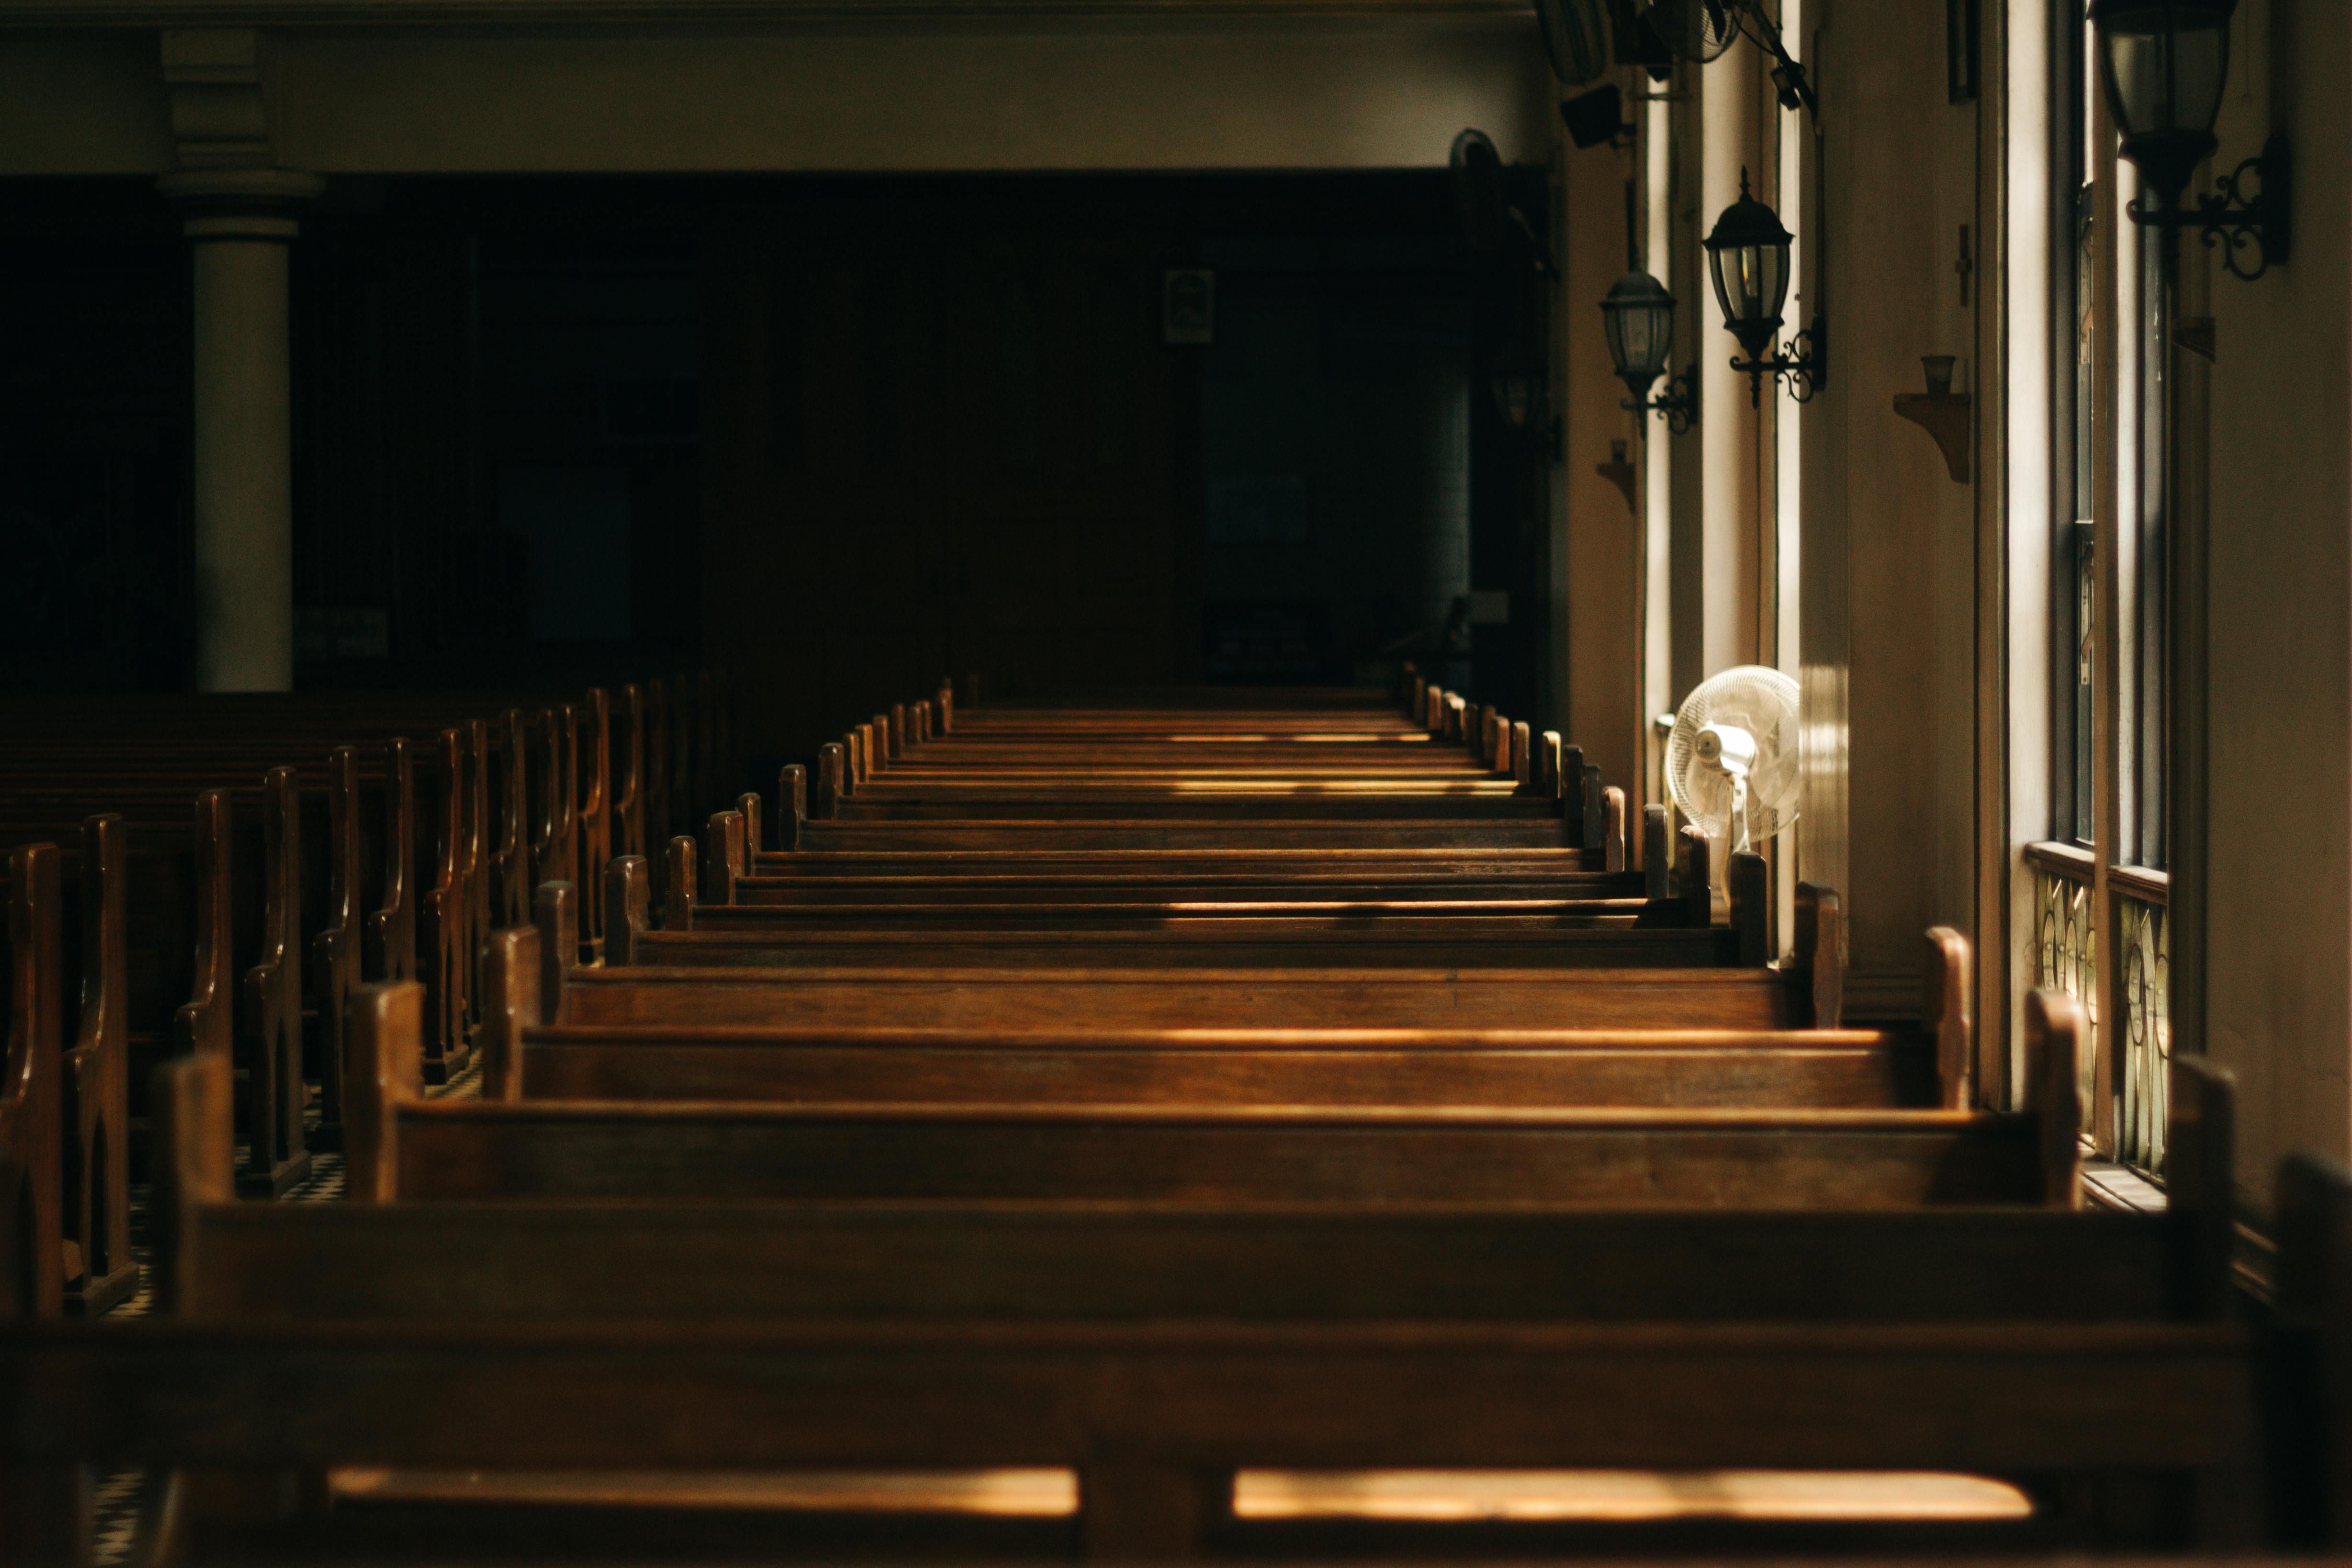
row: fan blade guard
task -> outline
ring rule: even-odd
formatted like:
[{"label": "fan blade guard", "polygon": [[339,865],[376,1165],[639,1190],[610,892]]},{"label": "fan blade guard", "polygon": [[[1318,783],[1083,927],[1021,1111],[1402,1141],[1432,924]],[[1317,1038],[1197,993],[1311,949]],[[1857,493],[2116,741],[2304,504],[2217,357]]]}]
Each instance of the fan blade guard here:
[{"label": "fan blade guard", "polygon": [[1681,705],[1666,747],[1665,770],[1669,790],[1684,819],[1715,839],[1727,838],[1731,831],[1736,789],[1733,776],[1701,758],[1701,732],[1710,726],[1737,727],[1753,737],[1756,753],[1746,769],[1748,838],[1759,846],[1797,818],[1800,776],[1799,690],[1795,682],[1777,670],[1750,665],[1727,670],[1700,684]]}]

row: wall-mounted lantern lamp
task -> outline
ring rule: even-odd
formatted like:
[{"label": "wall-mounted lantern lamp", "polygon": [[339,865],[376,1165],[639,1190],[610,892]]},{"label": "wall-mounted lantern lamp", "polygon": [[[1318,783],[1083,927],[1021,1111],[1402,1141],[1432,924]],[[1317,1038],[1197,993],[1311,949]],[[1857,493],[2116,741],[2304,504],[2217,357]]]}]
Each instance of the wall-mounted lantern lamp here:
[{"label": "wall-mounted lantern lamp", "polygon": [[2218,190],[2183,208],[2179,200],[2196,167],[2219,149],[2213,131],[2228,73],[2231,22],[2237,0],[2090,0],[2089,17],[2096,29],[2100,75],[2121,136],[2121,155],[2137,167],[2155,197],[2152,204],[2135,202],[2129,210],[2136,222],[2170,233],[2193,228],[2221,248],[2224,269],[2250,281],[2288,258],[2292,242],[2292,162],[2286,139],[2274,132],[2261,153],[2217,181]]},{"label": "wall-mounted lantern lamp", "polygon": [[1817,314],[1808,328],[1795,334],[1786,353],[1775,344],[1789,288],[1792,236],[1781,225],[1772,208],[1749,194],[1747,171],[1742,169],[1740,199],[1724,211],[1705,244],[1712,282],[1727,327],[1748,357],[1731,361],[1731,367],[1750,376],[1752,406],[1760,401],[1760,382],[1767,373],[1787,382],[1793,400],[1803,403],[1826,382],[1826,327]]},{"label": "wall-mounted lantern lamp", "polygon": [[1617,373],[1633,395],[1622,406],[1641,413],[1659,413],[1674,433],[1685,433],[1696,424],[1698,413],[1695,367],[1670,381],[1667,393],[1652,400],[1650,387],[1665,372],[1671,350],[1675,298],[1656,278],[1637,267],[1618,281],[1601,303],[1606,340]]},{"label": "wall-mounted lantern lamp", "polygon": [[1540,443],[1548,462],[1557,463],[1560,457],[1561,435],[1559,420],[1549,413],[1543,370],[1532,357],[1522,352],[1507,352],[1495,361],[1489,372],[1487,386],[1494,408],[1504,422],[1515,432]]}]

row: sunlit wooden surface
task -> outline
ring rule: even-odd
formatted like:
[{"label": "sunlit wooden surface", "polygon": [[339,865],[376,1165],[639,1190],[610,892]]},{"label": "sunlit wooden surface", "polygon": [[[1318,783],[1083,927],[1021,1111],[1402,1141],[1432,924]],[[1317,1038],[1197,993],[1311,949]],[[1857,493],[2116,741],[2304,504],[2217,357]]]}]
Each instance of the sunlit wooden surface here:
[{"label": "sunlit wooden surface", "polygon": [[[1635,1521],[1709,1519],[1792,1521],[1994,1521],[2030,1518],[2031,1500],[2014,1487],[1983,1477],[1925,1472],[1425,1470],[1325,1471],[1244,1469],[1234,1479],[1234,1511],[1243,1520],[1354,1519],[1414,1521]],[[626,1502],[634,1506],[835,1511],[912,1511],[1036,1518],[1071,1517],[1080,1501],[1075,1472],[1053,1468],[940,1471],[730,1472],[707,1474],[450,1471],[350,1468],[332,1473],[337,1497],[379,1501]]]}]

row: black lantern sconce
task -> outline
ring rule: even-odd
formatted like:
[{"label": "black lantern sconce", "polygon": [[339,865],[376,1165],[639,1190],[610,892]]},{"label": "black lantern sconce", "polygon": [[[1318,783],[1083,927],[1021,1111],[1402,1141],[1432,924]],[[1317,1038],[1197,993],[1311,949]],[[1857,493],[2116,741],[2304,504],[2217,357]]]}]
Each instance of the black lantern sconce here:
[{"label": "black lantern sconce", "polygon": [[2196,167],[2219,150],[2213,131],[2228,73],[2231,24],[2237,0],[2091,0],[2088,14],[2097,37],[2099,73],[2121,137],[2120,154],[2137,167],[2154,197],[2153,204],[2135,201],[2128,210],[2136,222],[2170,234],[2198,229],[2209,246],[2221,245],[2224,270],[2249,282],[2287,260],[2292,247],[2292,160],[2284,136],[2273,133],[2261,152],[2217,181],[2218,190],[2183,207],[2179,201]]},{"label": "black lantern sconce", "polygon": [[1670,430],[1682,434],[1696,426],[1699,415],[1695,367],[1670,381],[1667,393],[1653,400],[1650,388],[1665,371],[1671,351],[1675,298],[1659,280],[1637,267],[1614,285],[1601,305],[1606,340],[1617,374],[1633,394],[1622,407],[1644,414],[1654,412],[1664,417]]},{"label": "black lantern sconce", "polygon": [[1747,172],[1742,169],[1740,199],[1725,210],[1704,244],[1712,282],[1727,326],[1748,356],[1732,360],[1730,368],[1749,375],[1752,406],[1760,402],[1760,382],[1768,374],[1786,382],[1793,401],[1802,403],[1827,382],[1826,327],[1817,314],[1809,327],[1794,335],[1785,353],[1776,344],[1790,283],[1791,236],[1771,208],[1750,195]]},{"label": "black lantern sconce", "polygon": [[1517,434],[1538,443],[1548,463],[1557,463],[1561,455],[1562,434],[1559,419],[1549,414],[1543,369],[1530,354],[1508,351],[1495,361],[1486,382],[1492,403],[1499,417]]}]

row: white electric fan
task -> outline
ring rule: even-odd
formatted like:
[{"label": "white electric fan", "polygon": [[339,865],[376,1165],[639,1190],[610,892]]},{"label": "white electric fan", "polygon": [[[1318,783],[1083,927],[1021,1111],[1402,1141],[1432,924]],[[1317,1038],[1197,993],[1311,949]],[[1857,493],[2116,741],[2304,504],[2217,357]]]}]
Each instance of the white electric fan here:
[{"label": "white electric fan", "polygon": [[1767,841],[1796,817],[1799,779],[1799,687],[1790,677],[1768,667],[1748,665],[1730,668],[1700,684],[1680,706],[1667,746],[1664,766],[1672,799],[1685,820],[1714,840],[1726,840],[1734,853]]}]

